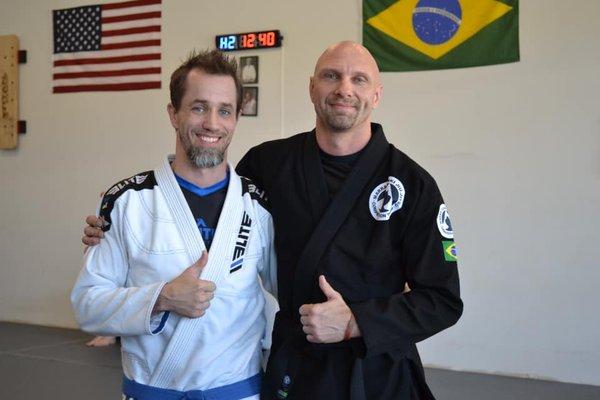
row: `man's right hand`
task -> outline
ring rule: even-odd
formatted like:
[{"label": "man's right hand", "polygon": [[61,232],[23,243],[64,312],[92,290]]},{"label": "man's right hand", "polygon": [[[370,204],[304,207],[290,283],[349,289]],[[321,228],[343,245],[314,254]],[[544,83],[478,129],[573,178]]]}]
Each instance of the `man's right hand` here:
[{"label": "man's right hand", "polygon": [[85,221],[88,225],[84,229],[84,236],[82,237],[82,241],[85,245],[92,246],[99,244],[102,237],[104,237],[104,233],[101,229],[104,223],[103,219],[97,216],[93,215],[88,215]]},{"label": "man's right hand", "polygon": [[211,281],[199,279],[201,273],[208,260],[207,252],[203,252],[202,256],[196,263],[189,267],[177,277],[163,287],[155,304],[153,312],[172,311],[180,315],[190,318],[197,318],[203,316],[208,308],[216,290],[216,285]]},{"label": "man's right hand", "polygon": [[[177,277],[165,285],[161,291],[153,309],[153,313],[165,311],[172,311],[189,318],[197,318],[203,316],[208,308],[213,297],[216,286],[212,281],[199,279],[201,272],[208,260],[208,256],[205,251],[202,256],[196,263],[189,267]],[[104,223],[103,219],[94,215],[88,215],[85,221],[88,225],[84,229],[84,235],[81,240],[85,245],[92,246],[99,244],[101,239],[105,236],[101,228]]]}]

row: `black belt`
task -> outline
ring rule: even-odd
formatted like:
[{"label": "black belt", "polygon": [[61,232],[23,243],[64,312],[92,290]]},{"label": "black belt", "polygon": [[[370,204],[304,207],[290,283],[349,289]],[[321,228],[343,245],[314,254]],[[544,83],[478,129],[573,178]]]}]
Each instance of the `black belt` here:
[{"label": "black belt", "polygon": [[[302,360],[304,351],[317,352],[338,348],[355,348],[356,339],[328,344],[315,344],[307,342],[305,333],[303,332],[301,323],[297,320],[290,318],[279,312],[276,316],[273,337],[273,346],[271,355],[269,359],[261,393],[261,399],[267,400],[276,399],[286,399],[289,395],[295,382],[295,377]],[[351,375],[350,400],[366,400],[364,384],[364,376],[362,372],[362,359],[357,356],[354,360]]]}]

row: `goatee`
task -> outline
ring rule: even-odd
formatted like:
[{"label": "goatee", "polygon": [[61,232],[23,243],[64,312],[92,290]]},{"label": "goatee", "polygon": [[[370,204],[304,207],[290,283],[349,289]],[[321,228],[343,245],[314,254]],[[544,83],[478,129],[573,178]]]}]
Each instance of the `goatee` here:
[{"label": "goatee", "polygon": [[213,168],[221,164],[224,160],[224,153],[218,149],[212,148],[201,148],[191,146],[193,147],[188,148],[187,155],[189,160],[198,168]]}]

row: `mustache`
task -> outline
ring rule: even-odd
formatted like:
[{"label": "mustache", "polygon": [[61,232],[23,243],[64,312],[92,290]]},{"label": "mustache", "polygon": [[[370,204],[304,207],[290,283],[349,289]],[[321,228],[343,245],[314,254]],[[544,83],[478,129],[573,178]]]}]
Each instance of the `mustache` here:
[{"label": "mustache", "polygon": [[326,104],[331,106],[336,105],[341,105],[345,106],[358,107],[358,101],[351,100],[335,99],[331,99],[326,101]]}]

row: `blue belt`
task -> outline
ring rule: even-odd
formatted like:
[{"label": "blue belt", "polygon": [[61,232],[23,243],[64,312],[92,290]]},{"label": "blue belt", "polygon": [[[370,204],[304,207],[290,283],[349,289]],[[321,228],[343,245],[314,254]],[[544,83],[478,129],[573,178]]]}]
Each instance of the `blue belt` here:
[{"label": "blue belt", "polygon": [[124,376],[122,388],[123,392],[127,399],[132,398],[136,400],[237,400],[254,395],[259,394],[261,386],[262,376],[262,372],[249,378],[230,384],[205,390],[191,390],[186,392],[169,389],[159,388],[138,383]]}]

